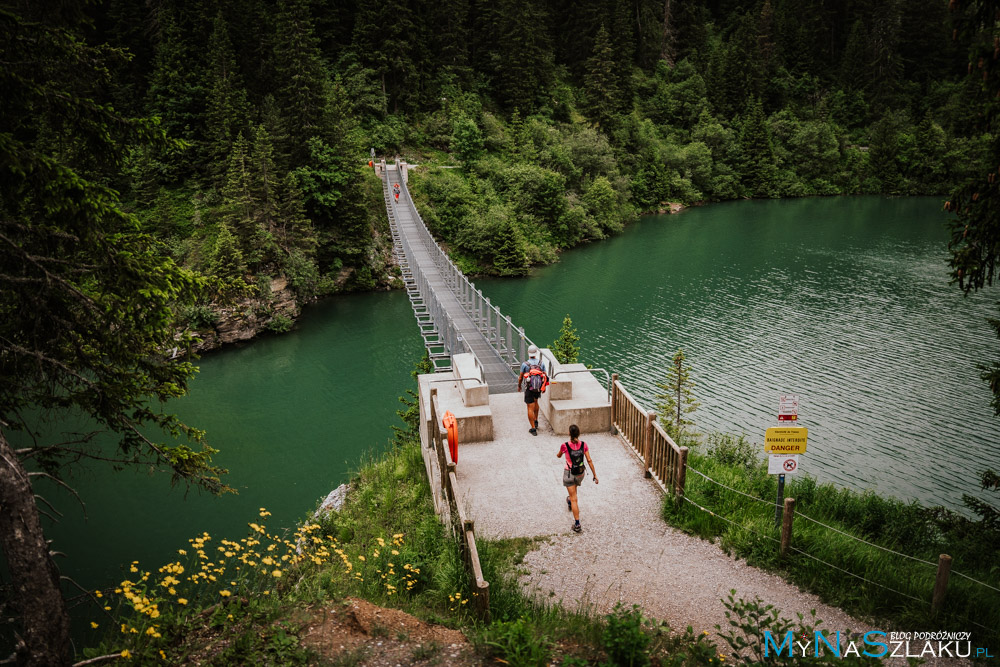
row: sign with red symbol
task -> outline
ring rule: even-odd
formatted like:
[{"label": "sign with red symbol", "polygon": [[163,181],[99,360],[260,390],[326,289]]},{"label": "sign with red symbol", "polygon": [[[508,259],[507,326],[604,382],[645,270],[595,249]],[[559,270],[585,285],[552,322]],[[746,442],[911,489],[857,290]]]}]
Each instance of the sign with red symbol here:
[{"label": "sign with red symbol", "polygon": [[768,474],[793,474],[799,471],[799,456],[786,454],[770,454],[768,462]]}]

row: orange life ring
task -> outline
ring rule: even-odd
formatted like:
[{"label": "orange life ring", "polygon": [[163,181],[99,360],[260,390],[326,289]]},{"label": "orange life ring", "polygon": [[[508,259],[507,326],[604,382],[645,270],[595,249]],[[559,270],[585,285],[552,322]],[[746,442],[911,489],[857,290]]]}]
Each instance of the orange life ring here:
[{"label": "orange life ring", "polygon": [[458,460],[458,444],[457,419],[451,411],[447,411],[443,414],[442,424],[447,431],[449,449],[452,461],[457,464]]}]

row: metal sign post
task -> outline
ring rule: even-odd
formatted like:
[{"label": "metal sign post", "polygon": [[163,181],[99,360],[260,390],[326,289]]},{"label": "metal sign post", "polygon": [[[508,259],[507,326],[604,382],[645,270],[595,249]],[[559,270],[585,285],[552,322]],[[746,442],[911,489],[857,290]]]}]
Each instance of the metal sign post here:
[{"label": "metal sign post", "polygon": [[[798,472],[798,454],[805,453],[807,445],[808,428],[794,426],[768,427],[765,437],[765,450],[769,455],[769,474],[778,474],[777,496],[775,507],[775,527],[781,527],[783,510],[785,475]],[[781,394],[779,398],[779,402],[777,419],[780,424],[796,423],[798,418],[799,394]]]}]

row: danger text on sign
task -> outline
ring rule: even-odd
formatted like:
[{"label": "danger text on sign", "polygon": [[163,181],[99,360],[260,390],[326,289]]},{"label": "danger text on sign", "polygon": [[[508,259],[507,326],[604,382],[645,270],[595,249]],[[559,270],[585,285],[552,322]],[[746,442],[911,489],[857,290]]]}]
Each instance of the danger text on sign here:
[{"label": "danger text on sign", "polygon": [[804,427],[773,427],[766,430],[765,441],[765,452],[777,454],[800,454],[806,452],[807,444],[808,429]]}]

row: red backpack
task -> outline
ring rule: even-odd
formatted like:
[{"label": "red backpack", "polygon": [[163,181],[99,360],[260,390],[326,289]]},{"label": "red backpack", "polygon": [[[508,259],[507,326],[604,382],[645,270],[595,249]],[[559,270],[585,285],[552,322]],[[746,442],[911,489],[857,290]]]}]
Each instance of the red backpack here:
[{"label": "red backpack", "polygon": [[530,367],[527,376],[527,387],[533,391],[544,393],[549,382],[547,376],[541,368],[540,365],[529,365]]}]

